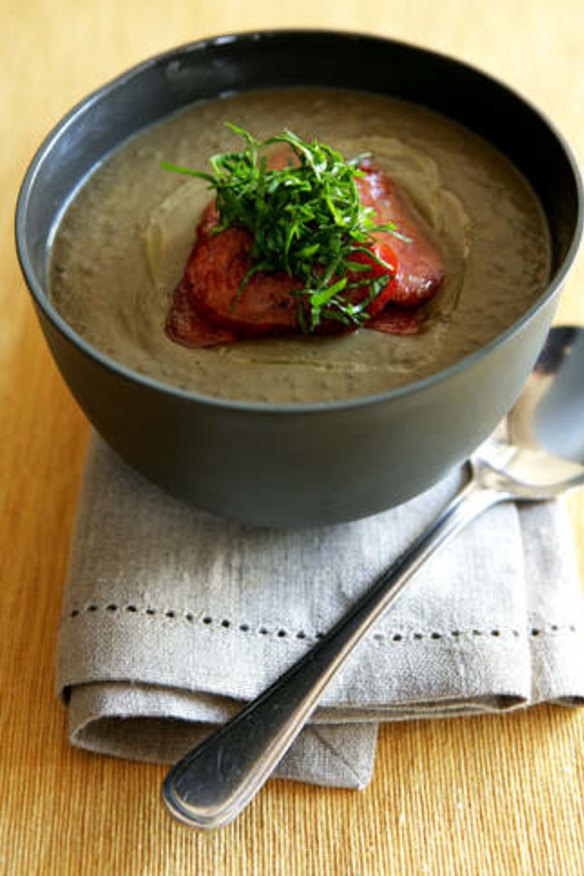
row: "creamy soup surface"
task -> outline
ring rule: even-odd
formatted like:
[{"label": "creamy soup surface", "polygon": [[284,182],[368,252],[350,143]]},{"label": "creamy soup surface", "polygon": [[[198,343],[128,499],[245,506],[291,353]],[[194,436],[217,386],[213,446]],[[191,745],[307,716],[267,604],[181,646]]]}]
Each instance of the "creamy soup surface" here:
[{"label": "creamy soup surface", "polygon": [[[50,266],[51,297],[59,311],[78,333],[102,352],[135,371],[180,388],[229,399],[291,403],[337,400],[383,392],[439,371],[490,341],[518,319],[546,287],[550,269],[550,245],[546,222],[534,193],[509,160],[472,132],[435,113],[406,102],[368,94],[314,89],[251,92],[193,106],[143,131],[122,146],[95,171],[70,204],[55,235]],[[339,149],[347,159],[367,151],[401,188],[441,246],[447,273],[445,285],[425,307],[425,328],[417,335],[395,336],[368,329],[337,337],[297,336],[245,341],[206,349],[189,349],[172,342],[163,329],[174,288],[183,272],[201,213],[213,196],[206,183],[162,170],[161,161],[206,170],[212,153],[241,148],[241,142],[223,125],[226,120],[245,127],[262,139],[288,128],[306,139],[317,138]]]}]

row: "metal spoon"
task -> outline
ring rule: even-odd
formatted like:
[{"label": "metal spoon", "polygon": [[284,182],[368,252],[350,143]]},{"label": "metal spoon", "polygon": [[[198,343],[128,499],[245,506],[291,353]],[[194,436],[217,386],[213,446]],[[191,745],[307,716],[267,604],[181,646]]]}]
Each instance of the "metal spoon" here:
[{"label": "metal spoon", "polygon": [[549,499],[584,482],[584,328],[563,327],[552,329],[531,375],[515,406],[491,438],[482,445],[469,461],[470,480],[439,516],[320,642],[261,695],[170,769],[163,786],[163,797],[171,813],[184,824],[208,829],[219,828],[235,818],[259,791],[308,719],[328,683],[375,621],[395,599],[422,564],[452,536],[484,510],[497,503],[510,500],[535,501]]}]

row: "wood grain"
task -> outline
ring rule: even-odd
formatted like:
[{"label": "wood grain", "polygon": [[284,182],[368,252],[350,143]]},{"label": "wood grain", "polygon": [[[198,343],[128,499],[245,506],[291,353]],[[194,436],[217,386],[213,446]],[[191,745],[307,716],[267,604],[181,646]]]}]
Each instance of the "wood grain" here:
[{"label": "wood grain", "polygon": [[[239,821],[212,835],[192,833],[170,821],[157,797],[163,768],[117,761],[71,750],[66,741],[66,716],[53,694],[53,659],[67,555],[88,432],[87,424],[65,388],[45,348],[16,261],[12,243],[12,217],[18,184],[37,143],[64,111],[93,88],[147,55],[205,35],[264,27],[326,27],[378,32],[457,55],[508,81],[552,117],[584,164],[584,6],[581,1],[503,0],[472,4],[457,0],[325,0],[280,6],[260,0],[127,2],[70,0],[3,0],[0,166],[0,313],[0,506],[1,634],[0,641],[2,745],[0,751],[1,786],[0,871],[7,874],[173,874],[378,876],[382,874],[581,874],[583,870],[584,713],[543,707],[511,716],[391,725],[382,730],[374,782],[365,792],[332,791],[273,781]],[[584,323],[584,264],[581,256],[566,286],[557,320]],[[571,509],[584,574],[584,497],[572,496]]]}]

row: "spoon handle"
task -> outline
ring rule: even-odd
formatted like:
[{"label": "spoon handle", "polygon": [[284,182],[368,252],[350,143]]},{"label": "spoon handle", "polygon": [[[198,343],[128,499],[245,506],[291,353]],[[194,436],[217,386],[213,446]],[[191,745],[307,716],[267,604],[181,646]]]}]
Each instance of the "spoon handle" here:
[{"label": "spoon handle", "polygon": [[221,827],[236,817],[257,793],[305,724],[326,686],[375,621],[396,598],[413,575],[431,554],[485,509],[507,497],[504,493],[485,487],[473,478],[444,509],[439,516],[390,567],[320,641],[256,699],[173,766],[164,781],[163,798],[171,813],[182,823],[208,829]]}]

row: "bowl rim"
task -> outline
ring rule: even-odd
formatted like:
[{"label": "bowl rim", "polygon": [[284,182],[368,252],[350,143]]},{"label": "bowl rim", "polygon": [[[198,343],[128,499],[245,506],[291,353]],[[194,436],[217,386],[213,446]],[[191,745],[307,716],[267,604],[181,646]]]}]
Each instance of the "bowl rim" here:
[{"label": "bowl rim", "polygon": [[[275,28],[226,33],[191,41],[152,55],[126,69],[93,90],[74,104],[51,128],[35,151],[23,178],[17,198],[14,229],[17,255],[26,284],[34,302],[43,314],[66,339],[103,367],[129,381],[176,398],[221,409],[269,414],[305,414],[352,409],[387,402],[393,399],[416,395],[473,367],[497,348],[521,332],[526,323],[555,296],[573,266],[581,241],[584,225],[584,186],[575,155],[562,133],[539,108],[517,90],[498,78],[474,65],[443,52],[373,33],[321,28]],[[445,368],[413,381],[386,391],[335,400],[308,402],[264,402],[224,398],[184,389],[137,372],[107,355],[84,339],[61,315],[36,277],[32,265],[25,232],[26,217],[35,180],[45,156],[78,116],[90,110],[92,105],[153,66],[171,61],[182,55],[237,42],[251,44],[279,37],[300,38],[328,37],[334,39],[377,42],[382,45],[395,45],[436,60],[445,62],[484,78],[520,101],[548,128],[560,146],[574,179],[577,209],[574,232],[568,249],[559,267],[535,302],[516,321],[490,341]],[[247,89],[243,88],[233,93],[244,93]]]}]

